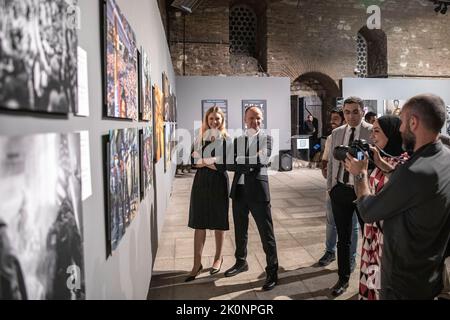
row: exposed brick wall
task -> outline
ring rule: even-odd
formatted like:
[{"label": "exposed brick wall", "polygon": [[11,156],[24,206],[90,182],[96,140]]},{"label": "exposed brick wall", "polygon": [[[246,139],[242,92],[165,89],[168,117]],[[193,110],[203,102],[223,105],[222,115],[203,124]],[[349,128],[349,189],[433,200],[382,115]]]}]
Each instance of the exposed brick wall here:
[{"label": "exposed brick wall", "polygon": [[157,0],[158,5],[160,12],[161,18],[166,35],[167,40],[169,37],[168,23],[167,10],[167,0]]},{"label": "exposed brick wall", "polygon": [[[432,3],[416,0],[387,0],[383,2],[366,0],[341,0],[337,1],[319,0],[270,0],[267,3],[267,72],[273,76],[287,76],[293,80],[308,72],[319,72],[329,76],[337,83],[342,77],[352,77],[356,62],[356,36],[359,30],[364,27],[369,16],[363,4],[380,3],[382,18],[382,28],[387,37],[388,75],[401,75],[450,76],[450,13],[444,16],[435,14]],[[230,67],[229,40],[229,0],[206,0],[193,14],[186,16],[186,75],[224,75],[251,74],[252,69],[240,69]],[[170,22],[172,59],[177,73],[183,75],[183,35],[184,27],[182,15],[170,12]]]}]

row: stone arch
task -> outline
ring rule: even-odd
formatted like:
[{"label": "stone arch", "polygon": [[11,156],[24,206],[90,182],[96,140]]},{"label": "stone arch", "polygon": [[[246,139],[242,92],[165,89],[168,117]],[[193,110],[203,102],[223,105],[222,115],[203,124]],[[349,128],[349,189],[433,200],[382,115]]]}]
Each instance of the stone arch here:
[{"label": "stone arch", "polygon": [[[319,135],[326,135],[330,133],[329,119],[331,110],[336,106],[336,99],[341,97],[341,90],[333,79],[329,76],[320,72],[308,72],[301,75],[293,81],[291,91],[300,98],[305,98],[306,103],[312,103],[316,109],[320,108],[319,129]],[[319,114],[318,110],[316,110],[315,114]],[[319,100],[321,105],[318,108]]]}]

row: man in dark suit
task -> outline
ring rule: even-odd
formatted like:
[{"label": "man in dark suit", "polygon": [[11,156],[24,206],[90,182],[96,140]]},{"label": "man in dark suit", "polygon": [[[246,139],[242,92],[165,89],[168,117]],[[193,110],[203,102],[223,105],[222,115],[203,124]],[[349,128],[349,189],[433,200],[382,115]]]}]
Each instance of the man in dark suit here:
[{"label": "man in dark suit", "polygon": [[234,140],[234,154],[233,165],[235,173],[230,194],[233,201],[233,216],[234,220],[236,249],[235,254],[236,264],[224,273],[227,278],[248,270],[248,265],[246,261],[247,252],[249,212],[251,212],[258,228],[267,263],[266,271],[267,277],[262,290],[271,290],[276,286],[278,279],[278,262],[276,244],[271,213],[269,183],[267,170],[272,147],[272,137],[261,132],[260,129],[263,116],[259,108],[252,106],[245,111],[245,121],[247,128],[246,134]]}]

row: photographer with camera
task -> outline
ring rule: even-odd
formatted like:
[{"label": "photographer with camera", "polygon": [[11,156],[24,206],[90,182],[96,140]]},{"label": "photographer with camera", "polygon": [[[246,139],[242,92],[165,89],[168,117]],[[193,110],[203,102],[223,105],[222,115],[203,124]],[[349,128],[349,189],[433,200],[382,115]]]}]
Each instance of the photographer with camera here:
[{"label": "photographer with camera", "polygon": [[[327,191],[326,194],[326,203],[325,207],[326,211],[326,229],[325,248],[325,252],[318,262],[318,266],[326,266],[336,260],[336,252],[337,232],[333,214],[331,204],[331,200]],[[351,246],[351,271],[353,271],[356,265],[358,234],[358,220],[355,213],[353,216]],[[345,124],[345,120],[343,112],[341,108],[336,108],[331,111],[330,123],[329,123],[332,130],[333,130]],[[328,175],[327,169],[330,151],[330,147],[332,143],[332,135],[330,134],[327,138],[325,145],[322,161],[322,175],[326,180]]]},{"label": "photographer with camera", "polygon": [[445,122],[445,105],[441,97],[429,94],[412,97],[404,106],[401,113],[402,124],[400,128],[404,149],[413,151],[411,158],[404,164],[397,167],[390,177],[389,181],[379,193],[374,194],[370,191],[367,173],[368,160],[358,160],[352,157],[347,157],[346,166],[357,178],[355,182],[358,200],[356,201],[359,213],[367,224],[383,220],[383,257],[381,261],[381,282],[380,299],[434,299],[443,289],[443,274],[445,251],[450,238],[450,172],[448,168],[450,161],[450,152],[439,140],[439,134]]},{"label": "photographer with camera", "polygon": [[[369,157],[376,165],[369,178],[369,184],[372,194],[379,193],[389,178],[389,171],[393,170],[397,164],[403,163],[407,160],[408,156],[402,149],[402,139],[400,131],[401,120],[397,116],[387,115],[375,120],[372,135],[372,139],[375,146],[370,146]],[[382,221],[371,223],[364,224],[361,258],[359,293],[359,300],[378,300],[379,296],[380,270],[382,254],[383,236],[382,229],[383,225]],[[346,162],[350,164],[347,168],[350,173],[357,175],[359,172],[350,160]],[[351,155],[346,155],[346,157],[354,157]],[[380,153],[384,154],[381,157]]]},{"label": "photographer with camera", "polygon": [[[353,203],[356,199],[356,194],[354,188],[354,179],[344,167],[344,162],[337,160],[330,151],[328,166],[327,188],[331,199],[332,209],[337,229],[338,238],[337,251],[339,280],[332,289],[332,295],[338,296],[344,293],[348,287],[351,271],[351,260],[350,253],[352,229],[352,218],[357,206]],[[358,139],[364,139],[371,142],[371,135],[372,125],[368,124],[363,120],[364,114],[364,103],[362,99],[355,97],[350,97],[344,101],[343,111],[347,125],[335,129],[332,134],[332,141],[331,150],[335,150],[336,147],[343,145],[348,146]]]}]

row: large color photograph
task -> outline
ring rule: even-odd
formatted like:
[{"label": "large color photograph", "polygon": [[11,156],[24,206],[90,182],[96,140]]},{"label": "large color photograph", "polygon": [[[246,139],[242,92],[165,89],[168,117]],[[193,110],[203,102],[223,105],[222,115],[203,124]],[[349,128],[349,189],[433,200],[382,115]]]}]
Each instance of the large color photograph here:
[{"label": "large color photograph", "polygon": [[169,168],[170,168],[170,164],[171,158],[170,159],[171,153],[171,144],[170,140],[171,136],[171,130],[172,128],[171,123],[166,123],[164,126],[164,152],[165,150],[164,157],[164,168],[166,173]]},{"label": "large color photograph", "polygon": [[114,0],[106,0],[106,13],[105,17],[106,31],[105,39],[106,59],[106,97],[107,117],[137,120],[138,116],[138,58],[135,34],[124,15],[121,12]]},{"label": "large color photograph", "polygon": [[85,299],[82,201],[81,197],[80,134],[42,134],[40,135],[13,137],[0,137],[0,211],[0,298],[7,300],[72,300]]},{"label": "large color photograph", "polygon": [[[77,111],[77,30],[74,24],[76,11],[70,9],[70,2],[65,0],[36,0],[32,1],[16,0],[2,1],[0,3],[0,107],[8,109],[64,114]],[[76,6],[77,0],[72,1],[72,7]]]},{"label": "large color photograph", "polygon": [[164,116],[163,101],[164,99],[163,94],[159,87],[155,85],[153,90],[154,106],[154,115],[155,123],[154,127],[155,143],[155,163],[158,163],[163,156],[164,150]]},{"label": "large color photograph", "polygon": [[150,61],[146,52],[142,50],[141,60],[142,58],[141,65],[141,119],[145,121],[152,123],[152,96],[151,73],[151,68]]},{"label": "large color photograph", "polygon": [[111,249],[114,251],[118,246],[127,228],[138,213],[138,209],[140,197],[139,182],[139,154],[138,133],[137,129],[131,128],[126,129],[116,130],[110,131],[109,144],[109,216]]},{"label": "large color photograph", "polygon": [[141,198],[145,198],[153,186],[153,133],[151,127],[144,127],[141,132],[141,193]]}]

